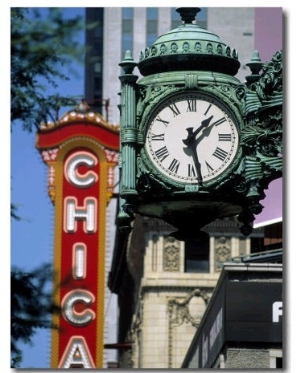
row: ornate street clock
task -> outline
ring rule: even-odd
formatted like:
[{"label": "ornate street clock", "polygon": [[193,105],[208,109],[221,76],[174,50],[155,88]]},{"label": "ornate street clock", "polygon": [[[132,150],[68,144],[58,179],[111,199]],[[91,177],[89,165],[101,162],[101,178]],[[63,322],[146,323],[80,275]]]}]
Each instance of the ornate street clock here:
[{"label": "ornate street clock", "polygon": [[[130,50],[126,52],[124,60],[120,64],[124,71],[120,78],[122,85],[120,110],[121,114],[120,205],[119,221],[126,226],[136,213],[151,217],[161,218],[178,229],[173,235],[180,240],[202,236],[201,228],[214,220],[237,215],[243,224],[240,230],[246,235],[250,234],[254,216],[262,210],[261,201],[269,182],[282,175],[282,75],[281,52],[277,53],[269,64],[263,65],[256,53],[248,65],[252,73],[243,85],[235,76],[240,66],[237,51],[224,43],[218,36],[198,26],[194,21],[199,8],[178,8],[183,24],[159,37],[153,45],[141,51],[138,64],[133,61]],[[136,65],[142,75],[140,79],[132,73]]]}]

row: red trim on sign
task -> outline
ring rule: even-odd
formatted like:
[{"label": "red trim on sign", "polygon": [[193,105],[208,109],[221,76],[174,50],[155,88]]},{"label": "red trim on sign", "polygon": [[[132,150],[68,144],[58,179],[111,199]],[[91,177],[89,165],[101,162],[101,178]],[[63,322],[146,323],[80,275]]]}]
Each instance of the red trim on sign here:
[{"label": "red trim on sign", "polygon": [[110,149],[119,150],[119,132],[110,131],[106,128],[101,127],[97,125],[89,123],[73,123],[71,124],[66,124],[62,126],[58,126],[48,131],[42,131],[38,133],[37,140],[37,148],[42,149],[50,148],[55,147],[71,138],[77,137],[73,134],[80,134],[80,136],[84,136],[92,138],[96,141],[101,144],[105,147]]}]

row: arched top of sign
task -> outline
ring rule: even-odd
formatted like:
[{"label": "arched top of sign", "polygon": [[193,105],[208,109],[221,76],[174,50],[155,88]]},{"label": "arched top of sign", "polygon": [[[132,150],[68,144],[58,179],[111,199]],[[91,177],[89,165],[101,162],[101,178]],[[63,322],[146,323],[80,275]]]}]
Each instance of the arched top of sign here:
[{"label": "arched top of sign", "polygon": [[110,124],[98,113],[93,112],[86,103],[82,102],[75,109],[70,111],[65,114],[58,120],[54,123],[42,123],[38,131],[36,145],[38,149],[45,149],[54,148],[78,137],[91,139],[102,145],[104,148],[116,151],[119,151],[119,126]]},{"label": "arched top of sign", "polygon": [[103,118],[101,114],[96,112],[91,111],[90,107],[86,102],[82,101],[81,103],[77,105],[74,109],[66,113],[59,119],[55,123],[51,122],[45,123],[41,123],[40,131],[45,131],[50,130],[58,126],[85,121],[93,124],[98,125],[107,129],[114,132],[119,133],[119,126],[111,124]]}]

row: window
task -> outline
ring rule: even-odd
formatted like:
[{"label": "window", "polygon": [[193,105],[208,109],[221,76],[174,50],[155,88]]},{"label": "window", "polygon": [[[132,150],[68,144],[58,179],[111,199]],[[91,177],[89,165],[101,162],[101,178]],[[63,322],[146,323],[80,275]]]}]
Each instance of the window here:
[{"label": "window", "polygon": [[102,71],[102,67],[101,62],[98,61],[94,63],[94,72],[96,73],[100,73]]},{"label": "window", "polygon": [[264,246],[264,238],[262,237],[251,237],[251,253],[258,253],[266,250]]},{"label": "window", "polygon": [[191,240],[186,241],[185,246],[185,272],[192,273],[209,273],[209,237],[206,238]]},{"label": "window", "polygon": [[157,38],[158,18],[158,8],[147,8],[147,40],[146,44],[147,46],[151,46],[156,40]]},{"label": "window", "polygon": [[99,57],[97,56],[102,56],[103,52],[103,45],[102,41],[101,41],[98,39],[94,39],[93,54],[94,56]]},{"label": "window", "polygon": [[133,8],[122,8],[122,58],[124,57],[126,50],[133,50]]},{"label": "window", "polygon": [[197,14],[196,18],[197,22],[197,25],[202,28],[207,29],[207,8],[201,8],[201,11]]},{"label": "window", "polygon": [[94,81],[94,93],[96,94],[100,94],[102,90],[101,87],[102,89],[102,79],[99,77],[95,76]]},{"label": "window", "polygon": [[276,368],[283,368],[282,363],[282,357],[280,358],[281,357],[276,357]]},{"label": "window", "polygon": [[177,9],[172,8],[171,11],[171,29],[175,28],[181,25],[182,23],[180,16],[180,14],[175,10]]},{"label": "window", "polygon": [[272,349],[274,350],[270,350],[270,368],[283,368],[282,350],[278,350]]}]

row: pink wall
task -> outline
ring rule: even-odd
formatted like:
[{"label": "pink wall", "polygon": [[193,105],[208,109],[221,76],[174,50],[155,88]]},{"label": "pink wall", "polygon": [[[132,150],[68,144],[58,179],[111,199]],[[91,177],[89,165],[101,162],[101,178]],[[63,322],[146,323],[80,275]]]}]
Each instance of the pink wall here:
[{"label": "pink wall", "polygon": [[[270,60],[276,51],[283,49],[283,17],[282,8],[278,7],[263,7],[261,8],[255,8],[255,49],[259,51],[261,60],[264,62]],[[282,202],[283,198],[283,182],[281,178],[270,183],[269,188],[266,192],[266,198],[261,202],[264,208],[261,214],[257,216],[253,227],[267,222],[276,221],[282,218],[283,210],[283,206]]]}]

